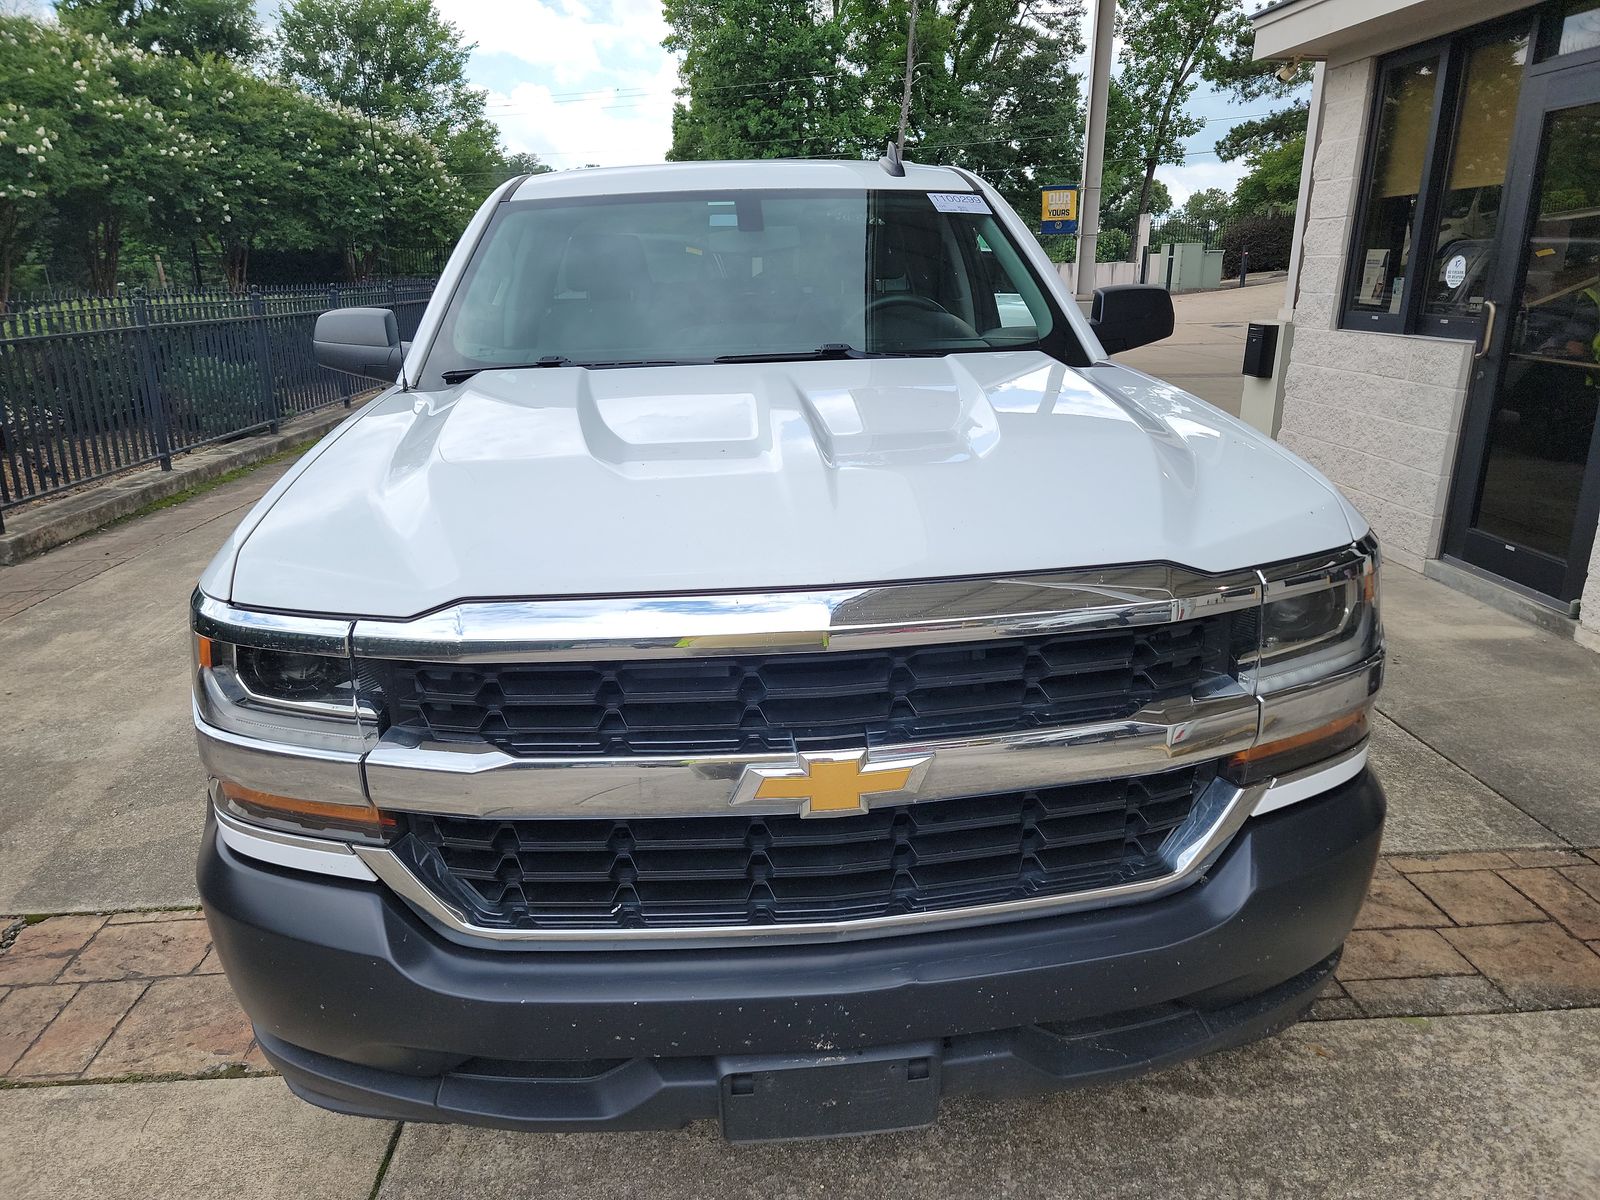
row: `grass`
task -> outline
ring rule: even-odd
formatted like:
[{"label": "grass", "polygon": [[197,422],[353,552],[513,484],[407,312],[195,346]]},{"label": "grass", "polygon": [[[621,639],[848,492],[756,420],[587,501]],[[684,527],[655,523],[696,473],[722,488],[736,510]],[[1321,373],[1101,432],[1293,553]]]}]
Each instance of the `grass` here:
[{"label": "grass", "polygon": [[113,528],[153,513],[179,505],[246,476],[262,468],[299,457],[319,441],[319,436],[305,440],[260,461],[233,469],[213,478],[199,482],[163,498],[151,501],[101,527],[97,532]]}]

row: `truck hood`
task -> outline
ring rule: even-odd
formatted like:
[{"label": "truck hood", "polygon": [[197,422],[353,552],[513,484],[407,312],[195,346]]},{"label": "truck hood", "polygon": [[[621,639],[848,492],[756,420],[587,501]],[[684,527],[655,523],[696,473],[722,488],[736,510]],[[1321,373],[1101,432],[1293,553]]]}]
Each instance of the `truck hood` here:
[{"label": "truck hood", "polygon": [[1366,527],[1326,481],[1281,447],[1195,398],[1130,369],[1109,364],[1078,370],[1028,351],[904,359],[585,370],[577,368],[489,371],[449,390],[383,396],[319,446],[286,486],[268,495],[225,547],[204,585],[241,606],[403,618],[463,599],[818,587],[1158,561],[1216,572],[1309,554],[1348,542]]}]

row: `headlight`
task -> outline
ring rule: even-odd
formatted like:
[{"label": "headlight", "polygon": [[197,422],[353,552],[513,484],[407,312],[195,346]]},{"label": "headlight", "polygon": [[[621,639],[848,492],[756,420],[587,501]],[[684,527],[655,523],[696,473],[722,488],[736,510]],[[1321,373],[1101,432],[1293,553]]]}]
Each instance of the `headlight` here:
[{"label": "headlight", "polygon": [[1382,653],[1382,633],[1379,609],[1379,557],[1375,540],[1327,556],[1264,570],[1264,597],[1253,647],[1240,654],[1240,679],[1262,699],[1262,731],[1260,744],[1227,760],[1228,775],[1243,785],[1281,777],[1351,751],[1368,737],[1367,717],[1382,671],[1373,665]]},{"label": "headlight", "polygon": [[360,694],[349,657],[239,645],[201,634],[195,634],[195,695],[203,719],[219,728],[248,737],[314,749],[362,753],[377,733],[379,710],[375,696]]},{"label": "headlight", "polygon": [[379,813],[366,798],[359,760],[381,734],[382,701],[376,687],[358,680],[347,647],[348,623],[307,618],[273,618],[230,608],[197,593],[194,603],[194,696],[200,727],[201,754],[213,779],[212,796],[218,807],[247,820],[293,831],[362,839],[382,839],[393,822]]},{"label": "headlight", "polygon": [[1373,656],[1382,645],[1378,603],[1378,559],[1375,551],[1343,562],[1306,569],[1302,564],[1288,569],[1276,579],[1268,572],[1256,650],[1241,657],[1241,679],[1253,685],[1259,695],[1326,679]]}]

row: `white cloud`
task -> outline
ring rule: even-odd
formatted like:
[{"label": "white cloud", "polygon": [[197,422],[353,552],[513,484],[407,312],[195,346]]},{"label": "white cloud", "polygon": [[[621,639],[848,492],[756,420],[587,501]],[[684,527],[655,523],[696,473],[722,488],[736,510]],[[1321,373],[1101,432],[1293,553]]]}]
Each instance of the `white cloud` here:
[{"label": "white cloud", "polygon": [[1165,165],[1158,167],[1155,177],[1167,186],[1176,205],[1182,205],[1193,192],[1215,187],[1231,193],[1248,168],[1243,161],[1225,162],[1198,158],[1193,161],[1180,165]]},{"label": "white cloud", "polygon": [[479,54],[511,56],[543,70],[554,85],[583,84],[592,75],[614,74],[619,84],[641,67],[652,72],[659,62],[671,60],[660,44],[668,32],[658,0],[620,0],[591,4],[576,0],[517,0],[435,0],[439,13],[460,28],[467,42],[477,42]]},{"label": "white cloud", "polygon": [[590,164],[615,165],[661,161],[670,143],[674,90],[678,83],[675,60],[660,44],[668,31],[657,0],[435,0],[439,12],[459,27],[466,41],[478,43],[468,73],[488,94],[487,115],[496,122],[510,151],[532,151],[558,169]]},{"label": "white cloud", "polygon": [[669,59],[652,75],[637,82],[633,93],[568,95],[539,83],[519,83],[505,93],[490,91],[490,111],[511,151],[533,151],[552,166],[563,169],[589,165],[627,165],[662,161],[670,142],[674,87],[677,81],[675,65]]}]

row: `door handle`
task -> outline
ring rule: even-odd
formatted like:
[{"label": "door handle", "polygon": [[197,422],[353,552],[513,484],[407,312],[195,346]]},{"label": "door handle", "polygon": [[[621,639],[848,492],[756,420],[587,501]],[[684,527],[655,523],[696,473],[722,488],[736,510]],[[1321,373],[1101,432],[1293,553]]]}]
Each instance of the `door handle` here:
[{"label": "door handle", "polygon": [[1488,354],[1494,333],[1497,319],[1497,306],[1493,301],[1485,299],[1484,303],[1487,314],[1479,346],[1474,349],[1474,360],[1481,360]]}]

